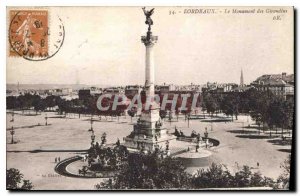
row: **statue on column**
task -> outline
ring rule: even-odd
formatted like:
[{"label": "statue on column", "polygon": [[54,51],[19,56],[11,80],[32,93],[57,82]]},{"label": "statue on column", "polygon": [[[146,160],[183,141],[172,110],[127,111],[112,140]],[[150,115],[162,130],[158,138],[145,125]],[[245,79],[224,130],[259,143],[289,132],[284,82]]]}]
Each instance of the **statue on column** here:
[{"label": "statue on column", "polygon": [[151,25],[153,25],[153,19],[152,21],[151,16],[154,12],[154,8],[149,11],[145,10],[145,7],[142,8],[146,17],[146,19],[145,24],[149,25],[148,30],[149,31],[151,31]]}]

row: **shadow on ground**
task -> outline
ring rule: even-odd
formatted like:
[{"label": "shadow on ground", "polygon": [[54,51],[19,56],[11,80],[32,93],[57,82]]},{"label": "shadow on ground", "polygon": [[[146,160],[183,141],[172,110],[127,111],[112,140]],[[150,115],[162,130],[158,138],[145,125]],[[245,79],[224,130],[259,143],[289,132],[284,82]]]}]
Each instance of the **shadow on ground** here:
[{"label": "shadow on ground", "polygon": [[239,134],[258,134],[258,131],[246,130],[228,130],[227,132]]},{"label": "shadow on ground", "polygon": [[254,139],[268,139],[277,137],[278,136],[273,136],[272,134],[271,138],[269,135],[237,135],[235,136],[239,138]]},{"label": "shadow on ground", "polygon": [[291,153],[291,149],[278,149],[278,151],[282,152]]},{"label": "shadow on ground", "polygon": [[76,117],[72,117],[58,116],[52,116],[47,118],[49,118],[49,119],[53,118],[54,119],[78,119]]},{"label": "shadow on ground", "polygon": [[[30,125],[28,126],[14,127],[14,130],[18,129],[29,128],[40,127],[44,126],[48,126],[53,125],[49,123],[49,124],[46,125],[44,124]],[[13,129],[11,128],[9,128],[5,130],[7,130],[8,131]]]},{"label": "shadow on ground", "polygon": [[280,138],[281,139],[268,140],[268,142],[273,144],[274,145],[288,146],[291,145],[292,141],[290,140],[284,140]]},{"label": "shadow on ground", "polygon": [[201,122],[233,122],[229,119],[213,119],[211,120],[201,120]]},{"label": "shadow on ground", "polygon": [[26,116],[37,116],[42,114],[21,114],[19,115]]},{"label": "shadow on ground", "polygon": [[[258,131],[259,127],[257,126],[245,126],[242,128],[251,129],[257,129]],[[260,127],[260,129],[261,129],[261,128]]]}]

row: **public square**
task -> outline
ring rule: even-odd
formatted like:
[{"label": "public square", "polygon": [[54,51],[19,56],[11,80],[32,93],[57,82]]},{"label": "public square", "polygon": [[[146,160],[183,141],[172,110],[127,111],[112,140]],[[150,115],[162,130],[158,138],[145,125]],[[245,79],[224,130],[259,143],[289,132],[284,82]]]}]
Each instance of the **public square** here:
[{"label": "public square", "polygon": [[[59,175],[54,170],[55,164],[55,158],[65,159],[79,154],[90,147],[91,137],[91,132],[88,131],[91,126],[90,121],[91,117],[82,115],[80,117],[76,114],[69,114],[65,117],[53,112],[47,112],[47,126],[45,126],[45,113],[34,115],[35,111],[27,112],[15,111],[14,120],[15,121],[11,122],[12,116],[7,110],[6,123],[7,121],[7,168],[17,168],[24,174],[24,178],[32,181],[35,190],[65,189],[72,190],[94,189],[94,185],[104,179],[96,178],[72,178]],[[177,123],[177,117],[174,117],[171,123],[167,118],[164,122],[164,126],[167,127],[170,133],[174,132],[175,126],[186,135],[190,135],[193,130],[200,133],[203,137],[206,127],[210,136],[207,137],[219,140],[220,145],[207,150],[212,154],[203,162],[187,168],[188,172],[192,173],[201,168],[205,168],[213,162],[218,163],[225,164],[231,172],[235,172],[244,165],[250,166],[253,171],[258,171],[263,175],[276,179],[282,172],[280,166],[288,156],[291,148],[290,144],[282,142],[281,133],[279,129],[276,138],[274,130],[270,139],[269,131],[258,133],[258,128],[249,116],[238,116],[238,120],[231,122],[215,122],[215,117],[212,119],[206,115],[206,119],[202,120],[190,120],[188,128],[188,122],[180,115]],[[119,137],[122,144],[122,138],[127,136],[132,130],[133,125],[137,120],[136,116],[132,119],[128,116],[114,117],[101,118],[94,116],[93,127],[96,137],[96,141],[100,140],[101,135],[105,132],[107,133],[107,143],[115,143]],[[15,133],[14,138],[15,144],[11,144],[11,137],[10,130],[13,125]],[[284,130],[284,136],[289,136],[288,131]],[[225,118],[220,113],[217,118]]]}]

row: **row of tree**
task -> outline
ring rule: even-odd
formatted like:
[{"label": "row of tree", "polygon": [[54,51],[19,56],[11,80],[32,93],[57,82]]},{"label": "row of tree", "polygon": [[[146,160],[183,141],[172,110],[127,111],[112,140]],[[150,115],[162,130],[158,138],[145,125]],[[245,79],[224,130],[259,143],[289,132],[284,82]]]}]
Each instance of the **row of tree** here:
[{"label": "row of tree", "polygon": [[113,99],[102,99],[102,106],[104,107],[109,106],[109,109],[106,111],[100,111],[97,107],[97,97],[90,97],[87,99],[82,100],[78,99],[67,100],[63,99],[59,96],[52,95],[42,99],[39,95],[25,94],[26,95],[21,95],[17,97],[11,96],[7,96],[7,109],[25,110],[30,109],[34,109],[37,113],[42,111],[49,110],[53,110],[57,111],[61,114],[73,113],[82,114],[93,114],[97,115],[118,116],[124,114],[127,105],[118,105],[116,110],[112,110]]},{"label": "row of tree", "polygon": [[[211,115],[221,113],[231,116],[237,119],[239,114],[242,113],[248,114],[256,121],[259,126],[268,127],[273,127],[292,128],[294,116],[294,99],[288,99],[286,100],[282,97],[273,95],[272,92],[263,92],[252,88],[244,92],[216,93],[212,93],[206,92],[202,94],[200,103],[200,96],[196,103],[196,107],[201,105],[203,113],[205,111]],[[58,96],[50,96],[43,98],[37,95],[26,94],[15,97],[11,96],[7,97],[7,109],[33,109],[37,112],[53,108],[57,105],[59,113],[68,113],[89,114],[113,116],[120,116],[125,114],[128,106],[125,103],[117,106],[116,110],[112,109],[114,97],[102,99],[102,107],[108,107],[108,110],[102,111],[97,108],[97,97],[92,96],[82,100],[78,99],[69,100],[65,100]],[[185,111],[180,109],[183,103],[183,96],[179,95],[175,107],[175,115],[183,114],[188,115],[193,111],[192,105],[193,99],[193,94],[187,99]],[[165,118],[168,114],[171,115],[172,103],[167,103],[165,109],[160,111],[161,118]],[[126,112],[132,117],[135,116],[137,112],[137,108],[134,108]],[[169,95],[168,100],[174,99],[174,95]],[[164,97],[161,95],[161,103]]]},{"label": "row of tree", "polygon": [[252,88],[244,92],[216,93],[204,93],[202,96],[202,103],[201,101],[202,110],[205,111],[211,115],[219,113],[223,113],[229,116],[232,116],[232,121],[234,116],[235,116],[237,120],[239,113],[249,114],[253,120],[255,120],[259,126],[261,125],[265,127],[271,127],[273,126],[285,128],[292,128],[293,124],[294,114],[294,99],[285,99],[282,97],[274,95],[271,91],[259,91],[253,88]]},{"label": "row of tree", "polygon": [[25,94],[17,97],[13,96],[8,96],[6,99],[6,103],[7,109],[19,109],[21,110],[32,109],[32,108],[37,111],[43,111],[47,109],[47,108],[52,109],[56,106],[63,107],[63,106],[65,103],[65,101],[58,96],[54,96],[52,95],[45,98],[41,98],[39,95]]},{"label": "row of tree", "polygon": [[[122,104],[117,106],[115,110],[113,108],[113,103],[115,96],[103,98],[101,104],[103,108],[109,108],[105,111],[98,110],[97,103],[98,96],[90,96],[84,99],[79,99],[65,100],[58,96],[52,95],[42,99],[39,95],[25,94],[17,97],[13,96],[7,96],[7,109],[17,109],[21,110],[34,109],[37,113],[41,111],[50,110],[58,110],[59,113],[66,113],[89,114],[99,115],[116,116],[120,116],[126,114],[126,111],[129,105],[128,102]],[[181,106],[183,102],[183,97],[179,94],[175,106],[175,112],[178,116],[180,112],[186,114],[190,113],[192,110],[193,95],[187,98],[186,109],[181,111]],[[167,102],[165,109],[160,112],[162,118],[166,118],[168,111],[172,111],[172,104]],[[127,111],[127,112],[131,117],[135,116],[138,110],[137,107],[134,107]],[[141,95],[141,101],[143,109],[145,105],[145,97]],[[172,100],[174,97],[174,95],[169,95],[167,100]],[[160,102],[162,105],[163,96],[164,95],[160,95]],[[118,101],[121,102],[122,97],[118,97]],[[198,99],[197,105],[199,106],[200,103]],[[138,105],[137,100],[134,104]]]}]

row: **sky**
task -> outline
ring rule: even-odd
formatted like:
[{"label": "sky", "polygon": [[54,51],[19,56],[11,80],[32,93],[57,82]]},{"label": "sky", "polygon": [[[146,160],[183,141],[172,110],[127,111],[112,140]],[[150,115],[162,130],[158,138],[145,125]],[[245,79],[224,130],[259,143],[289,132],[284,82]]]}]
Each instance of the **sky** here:
[{"label": "sky", "polygon": [[[207,82],[230,82],[239,83],[241,71],[243,69],[244,83],[248,84],[263,74],[279,74],[283,72],[290,74],[294,72],[293,51],[293,9],[285,7],[286,13],[272,14],[268,13],[258,14],[224,14],[224,7],[218,8],[216,14],[184,14],[184,9],[204,9],[204,7],[156,7],[152,16],[154,23],[152,29],[153,35],[158,35],[158,42],[154,45],[155,71],[155,84],[165,83],[180,84],[203,84]],[[141,41],[141,36],[146,34],[145,17],[141,7],[48,7],[49,17],[50,29],[58,26],[55,19],[58,15],[62,19],[65,30],[65,37],[63,45],[54,56],[44,61],[29,61],[20,57],[9,57],[7,52],[7,71],[6,75],[7,83],[34,84],[75,84],[75,83],[95,85],[115,85],[144,84],[145,76],[145,47]],[[275,15],[280,15],[281,20],[272,20]],[[170,11],[174,11],[177,13],[169,15]],[[274,10],[279,8],[269,8]]]}]

